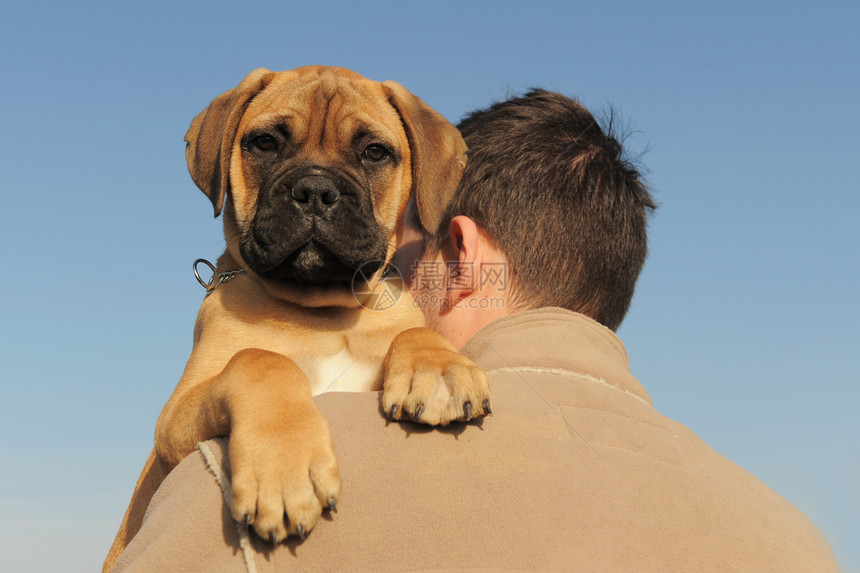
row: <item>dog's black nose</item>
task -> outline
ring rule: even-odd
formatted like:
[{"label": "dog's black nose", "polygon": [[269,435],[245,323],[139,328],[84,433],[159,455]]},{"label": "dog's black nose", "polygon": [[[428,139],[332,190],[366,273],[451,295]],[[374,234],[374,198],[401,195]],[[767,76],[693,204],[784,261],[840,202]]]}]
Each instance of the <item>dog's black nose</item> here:
[{"label": "dog's black nose", "polygon": [[319,213],[326,211],[339,200],[340,194],[333,181],[327,177],[318,175],[309,175],[298,180],[291,190],[291,195],[292,199],[301,205],[306,210],[310,210]]}]

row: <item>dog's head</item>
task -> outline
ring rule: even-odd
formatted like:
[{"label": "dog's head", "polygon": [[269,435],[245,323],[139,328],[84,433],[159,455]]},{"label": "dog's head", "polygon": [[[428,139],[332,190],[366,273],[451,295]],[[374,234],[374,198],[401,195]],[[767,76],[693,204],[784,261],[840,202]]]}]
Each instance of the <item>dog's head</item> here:
[{"label": "dog's head", "polygon": [[455,127],[396,82],[374,82],[343,68],[311,66],[283,72],[253,70],[237,87],[219,96],[194,119],[186,135],[186,156],[191,177],[212,202],[216,216],[223,211],[227,251],[238,264],[261,279],[270,295],[305,306],[357,306],[352,284],[359,268],[368,281],[362,290],[369,291],[377,283],[395,251],[410,197],[424,231],[434,233],[459,180],[465,161],[466,146]]}]

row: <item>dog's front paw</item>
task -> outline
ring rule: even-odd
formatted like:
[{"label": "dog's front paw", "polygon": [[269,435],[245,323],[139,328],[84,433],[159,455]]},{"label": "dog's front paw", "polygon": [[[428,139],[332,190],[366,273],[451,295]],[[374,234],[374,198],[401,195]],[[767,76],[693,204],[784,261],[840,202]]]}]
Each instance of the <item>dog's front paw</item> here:
[{"label": "dog's front paw", "polygon": [[457,352],[449,341],[434,331],[424,328],[413,328],[398,335],[393,341],[385,360],[384,386],[382,402],[384,412],[389,419],[408,420],[434,425],[446,425],[453,421],[465,421],[491,414],[489,384],[486,374],[470,360]]},{"label": "dog's front paw", "polygon": [[296,535],[302,539],[315,525],[324,509],[335,511],[341,490],[341,481],[327,423],[314,404],[310,402],[288,413],[282,411],[279,424],[266,423],[256,420],[232,428],[229,450],[232,473],[232,515],[237,521],[252,525],[259,536],[274,544],[282,541],[289,535]]}]

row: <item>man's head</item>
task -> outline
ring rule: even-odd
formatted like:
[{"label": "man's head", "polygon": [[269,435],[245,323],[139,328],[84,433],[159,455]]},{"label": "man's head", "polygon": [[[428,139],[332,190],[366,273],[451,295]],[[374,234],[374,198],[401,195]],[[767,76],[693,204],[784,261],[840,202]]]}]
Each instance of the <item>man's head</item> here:
[{"label": "man's head", "polygon": [[431,240],[431,250],[455,247],[462,216],[471,219],[506,259],[512,301],[517,308],[556,306],[582,313],[615,330],[619,326],[631,302],[635,284],[646,257],[646,228],[648,211],[656,207],[637,170],[622,157],[622,146],[612,135],[604,132],[590,112],[577,102],[558,93],[534,89],[521,97],[510,99],[469,115],[458,126],[469,147],[467,164],[457,194],[444,215],[438,236]]}]

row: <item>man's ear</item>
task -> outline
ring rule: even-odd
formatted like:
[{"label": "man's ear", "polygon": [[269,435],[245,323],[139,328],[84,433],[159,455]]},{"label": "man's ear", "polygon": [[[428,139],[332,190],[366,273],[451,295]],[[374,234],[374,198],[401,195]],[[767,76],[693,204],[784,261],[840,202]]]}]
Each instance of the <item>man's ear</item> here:
[{"label": "man's ear", "polygon": [[480,267],[485,255],[484,250],[485,246],[484,239],[476,224],[471,218],[461,215],[453,218],[450,224],[448,237],[443,248],[443,254],[446,261],[446,296],[450,299],[455,300],[465,298],[475,292],[478,288],[477,280]]},{"label": "man's ear", "polygon": [[459,132],[453,125],[417,97],[396,82],[386,81],[383,86],[391,104],[401,117],[410,146],[412,177],[412,191],[421,224],[425,232],[431,235],[436,233],[445,209],[456,191],[466,160],[466,145]]},{"label": "man's ear", "polygon": [[229,167],[232,149],[239,124],[244,113],[253,98],[267,86],[273,75],[269,70],[260,68],[251,72],[237,87],[219,96],[202,112],[195,117],[185,136],[187,165],[192,178],[197,186],[207,195],[212,202],[216,218],[220,214],[229,186]]}]

